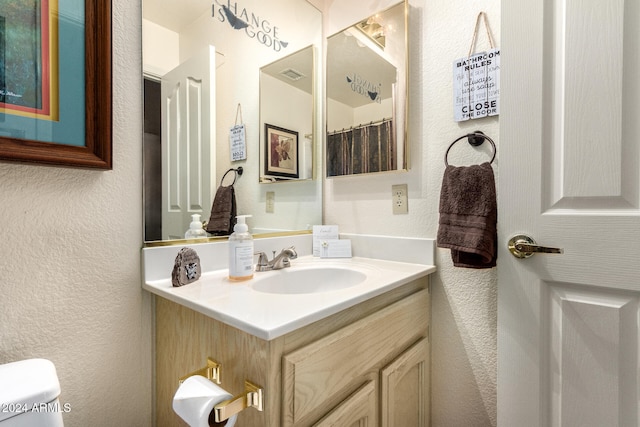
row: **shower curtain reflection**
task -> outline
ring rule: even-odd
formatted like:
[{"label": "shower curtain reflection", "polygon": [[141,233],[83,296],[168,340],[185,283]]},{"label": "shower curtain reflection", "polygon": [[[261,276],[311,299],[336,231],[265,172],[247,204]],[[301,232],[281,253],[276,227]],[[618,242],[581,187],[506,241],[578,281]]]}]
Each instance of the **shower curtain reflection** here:
[{"label": "shower curtain reflection", "polygon": [[327,177],[356,174],[396,170],[396,151],[391,119],[384,119],[380,122],[361,125],[353,128],[330,132],[327,136]]}]

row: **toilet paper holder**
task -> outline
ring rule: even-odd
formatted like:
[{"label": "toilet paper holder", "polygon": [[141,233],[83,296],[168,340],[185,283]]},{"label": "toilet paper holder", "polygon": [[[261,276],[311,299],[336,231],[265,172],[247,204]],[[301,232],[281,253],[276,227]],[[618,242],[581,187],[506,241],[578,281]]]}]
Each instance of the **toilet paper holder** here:
[{"label": "toilet paper holder", "polygon": [[188,378],[195,375],[200,375],[210,380],[219,385],[221,384],[221,365],[211,358],[209,357],[207,360],[207,364],[205,367],[190,373],[180,378],[179,379],[179,384],[181,384]]},{"label": "toilet paper holder", "polygon": [[247,408],[254,408],[262,412],[264,408],[263,402],[264,404],[263,388],[247,380],[245,380],[245,389],[244,393],[222,402],[214,406],[213,411],[214,419],[216,423],[220,423],[237,414]]},{"label": "toilet paper holder", "polygon": [[[260,411],[264,411],[264,393],[263,388],[245,379],[245,389],[244,393],[222,402],[213,407],[212,414],[216,423],[220,423],[237,414],[247,408],[254,408]],[[188,378],[195,375],[201,375],[221,386],[221,365],[213,359],[209,357],[205,367],[190,373],[180,378],[179,383],[181,384]]]}]

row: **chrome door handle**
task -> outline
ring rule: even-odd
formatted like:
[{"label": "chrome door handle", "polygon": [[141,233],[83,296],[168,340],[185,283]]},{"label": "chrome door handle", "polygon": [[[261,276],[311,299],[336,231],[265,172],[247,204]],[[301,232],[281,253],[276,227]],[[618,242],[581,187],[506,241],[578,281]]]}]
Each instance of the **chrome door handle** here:
[{"label": "chrome door handle", "polygon": [[515,235],[508,241],[508,247],[511,254],[518,258],[522,259],[531,257],[536,253],[561,254],[565,251],[561,248],[556,248],[537,245],[534,239],[526,235]]}]

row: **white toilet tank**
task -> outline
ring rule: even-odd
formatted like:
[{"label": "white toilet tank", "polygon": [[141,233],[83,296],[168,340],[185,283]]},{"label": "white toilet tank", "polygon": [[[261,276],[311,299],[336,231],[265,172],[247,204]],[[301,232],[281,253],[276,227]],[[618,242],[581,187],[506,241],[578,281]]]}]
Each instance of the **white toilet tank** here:
[{"label": "white toilet tank", "polygon": [[60,393],[60,387],[55,367],[49,360],[41,359],[29,359],[0,365],[0,427],[63,427],[62,413],[64,409],[58,400]]}]

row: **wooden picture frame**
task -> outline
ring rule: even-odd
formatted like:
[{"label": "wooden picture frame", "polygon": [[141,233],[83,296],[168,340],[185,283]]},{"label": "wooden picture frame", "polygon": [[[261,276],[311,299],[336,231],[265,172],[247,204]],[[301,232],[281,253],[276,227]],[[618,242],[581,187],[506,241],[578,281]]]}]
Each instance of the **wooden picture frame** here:
[{"label": "wooden picture frame", "polygon": [[[48,116],[21,106],[12,105],[8,95],[11,90],[8,86],[10,78],[3,73],[0,79],[0,140],[0,160],[103,169],[112,169],[112,13],[111,0],[85,0],[84,22],[73,21],[73,17],[78,15],[77,10],[66,14],[63,9],[73,7],[69,0],[54,0],[55,6],[50,6],[51,0],[39,0],[37,10],[38,24],[26,29],[35,33],[39,44],[33,51],[46,51],[31,64],[36,76],[43,80],[38,89],[45,85],[49,91],[49,79],[53,80],[51,94],[53,109],[59,108],[59,112]],[[0,28],[0,35],[7,51],[19,37],[13,35],[10,28]],[[34,97],[39,104],[50,96],[38,95]],[[79,90],[66,91],[69,84],[76,84]],[[1,57],[0,65],[5,65],[5,58]],[[67,55],[79,60],[69,61]],[[13,93],[15,99],[23,96]],[[66,132],[67,128],[80,129]],[[84,93],[84,103],[79,101]]]},{"label": "wooden picture frame", "polygon": [[269,124],[265,124],[265,175],[280,177],[284,179],[295,179],[299,178],[299,149],[298,132]]}]

